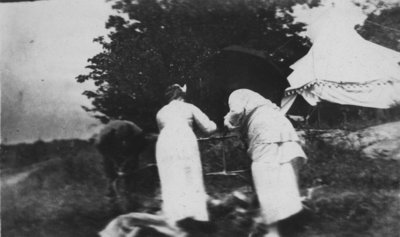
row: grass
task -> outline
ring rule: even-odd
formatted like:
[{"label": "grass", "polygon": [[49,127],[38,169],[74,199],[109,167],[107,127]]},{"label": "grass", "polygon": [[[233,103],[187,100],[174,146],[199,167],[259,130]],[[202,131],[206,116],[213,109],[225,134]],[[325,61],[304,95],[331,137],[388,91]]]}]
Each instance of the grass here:
[{"label": "grass", "polygon": [[34,172],[26,179],[12,186],[2,185],[2,201],[1,205],[2,225],[2,236],[96,236],[93,230],[101,228],[110,217],[107,217],[106,202],[104,195],[105,180],[102,174],[101,169],[97,153],[92,149],[88,148],[87,150],[82,149],[79,153],[59,159],[55,159]]},{"label": "grass", "polygon": [[362,158],[358,151],[346,151],[336,147],[321,146],[319,141],[308,141],[306,151],[309,156],[309,160],[300,174],[301,186],[305,188],[320,185],[321,189],[316,191],[311,199],[305,204],[313,214],[314,219],[310,224],[305,236],[398,236],[400,229],[400,162],[392,160],[375,160]]},{"label": "grass", "polygon": [[[26,179],[12,186],[2,185],[1,198],[2,236],[7,237],[33,236],[50,237],[94,236],[110,220],[116,215],[105,199],[106,183],[99,154],[87,143],[66,141],[63,147],[62,142],[41,144],[44,153],[36,152],[38,156],[33,161],[28,159],[29,144],[21,146],[24,152],[18,151],[18,147],[6,147],[7,153],[2,154],[1,167],[8,172],[2,174],[12,175],[15,170],[19,172],[40,162],[41,166]],[[322,187],[314,191],[311,199],[305,202],[308,215],[303,218],[304,230],[295,235],[300,237],[361,236],[379,236],[396,237],[400,231],[400,171],[399,161],[381,160],[369,160],[361,157],[357,151],[346,151],[324,145],[315,138],[307,140],[306,151],[309,157],[308,161],[301,171],[301,188],[305,189],[317,186]],[[222,170],[222,158],[224,149],[228,170],[248,169],[250,162],[246,155],[245,148],[237,138],[224,141],[210,141],[200,143],[205,174]],[[252,196],[251,177],[247,171],[238,176],[217,176],[205,175],[206,186],[210,195],[215,198],[222,198],[232,191],[239,189]],[[223,216],[218,223],[222,229],[217,236],[246,236],[253,222],[247,213]],[[20,163],[12,159],[16,158]]]}]

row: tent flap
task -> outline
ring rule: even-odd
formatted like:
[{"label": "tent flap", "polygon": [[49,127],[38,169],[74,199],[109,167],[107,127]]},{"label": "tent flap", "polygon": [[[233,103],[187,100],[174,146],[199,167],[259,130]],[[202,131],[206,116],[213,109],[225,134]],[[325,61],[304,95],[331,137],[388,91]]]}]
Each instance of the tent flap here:
[{"label": "tent flap", "polygon": [[284,101],[289,99],[287,98],[293,98],[294,95],[299,94],[303,96],[309,104],[314,105],[321,100],[329,101],[334,103],[376,108],[389,108],[394,106],[400,104],[400,81],[375,81],[361,84],[359,83],[340,83],[325,81],[315,81],[304,86],[299,88],[288,90],[285,93]]}]

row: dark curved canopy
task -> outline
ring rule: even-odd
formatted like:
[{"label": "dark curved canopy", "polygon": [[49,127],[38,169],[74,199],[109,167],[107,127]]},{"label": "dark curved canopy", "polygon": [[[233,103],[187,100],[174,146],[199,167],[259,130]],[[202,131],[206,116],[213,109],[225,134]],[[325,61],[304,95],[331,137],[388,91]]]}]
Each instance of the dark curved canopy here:
[{"label": "dark curved canopy", "polygon": [[289,86],[289,84],[280,68],[268,57],[264,51],[247,48],[240,46],[234,45],[222,49],[219,53],[208,60],[207,65],[215,73],[216,79],[213,84],[227,92],[228,94],[237,89],[243,88],[247,88],[255,91],[279,105],[285,89]]}]

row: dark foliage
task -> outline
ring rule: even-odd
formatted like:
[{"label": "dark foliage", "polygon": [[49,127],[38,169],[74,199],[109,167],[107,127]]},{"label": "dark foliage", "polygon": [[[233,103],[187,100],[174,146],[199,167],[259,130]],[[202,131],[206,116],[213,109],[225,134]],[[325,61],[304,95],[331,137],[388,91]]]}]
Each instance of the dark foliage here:
[{"label": "dark foliage", "polygon": [[365,23],[358,31],[363,37],[373,42],[400,52],[400,43],[397,41],[400,37],[400,16],[399,18],[400,10],[400,6],[392,8],[385,10],[383,10],[381,14],[377,15],[373,14],[370,14]]},{"label": "dark foliage", "polygon": [[79,153],[82,149],[87,149],[87,147],[91,145],[86,141],[82,140],[55,140],[50,142],[46,142],[39,140],[31,144],[2,145],[0,149],[0,167],[10,169],[19,168],[37,163],[46,161],[52,158],[57,157],[62,157],[69,153],[71,155]]}]

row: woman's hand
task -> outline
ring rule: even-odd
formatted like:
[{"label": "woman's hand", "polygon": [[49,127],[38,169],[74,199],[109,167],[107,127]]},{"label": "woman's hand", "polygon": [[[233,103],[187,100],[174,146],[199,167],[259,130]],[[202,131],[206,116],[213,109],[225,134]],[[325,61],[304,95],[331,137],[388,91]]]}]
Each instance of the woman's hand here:
[{"label": "woman's hand", "polygon": [[230,121],[228,117],[225,117],[224,122],[224,129],[228,130],[228,131],[232,130],[236,128],[236,126],[233,126]]},{"label": "woman's hand", "polygon": [[244,110],[234,110],[232,109],[225,115],[224,120],[224,126],[231,130],[235,129],[241,126],[244,114]]}]

